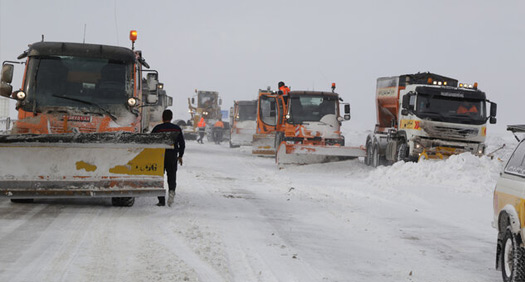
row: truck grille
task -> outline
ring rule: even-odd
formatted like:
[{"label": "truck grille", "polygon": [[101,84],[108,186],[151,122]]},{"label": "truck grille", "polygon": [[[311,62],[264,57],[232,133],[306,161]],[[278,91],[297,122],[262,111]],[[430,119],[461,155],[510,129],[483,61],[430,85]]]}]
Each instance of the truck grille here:
[{"label": "truck grille", "polygon": [[422,122],[420,125],[423,130],[429,135],[435,137],[463,139],[466,138],[471,138],[475,137],[479,135],[479,130],[475,128],[465,128],[451,127],[437,126],[431,125],[427,123]]}]

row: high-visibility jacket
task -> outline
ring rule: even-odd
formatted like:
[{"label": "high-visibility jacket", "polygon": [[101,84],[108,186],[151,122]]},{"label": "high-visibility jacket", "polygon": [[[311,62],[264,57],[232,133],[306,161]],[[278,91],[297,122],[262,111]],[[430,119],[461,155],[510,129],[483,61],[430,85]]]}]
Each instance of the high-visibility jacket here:
[{"label": "high-visibility jacket", "polygon": [[224,124],[223,122],[219,120],[220,121],[217,121],[214,125],[214,127],[218,128],[216,127],[224,128]]},{"label": "high-visibility jacket", "polygon": [[198,128],[205,128],[206,124],[204,120],[205,119],[201,117],[201,118],[197,125]]},{"label": "high-visibility jacket", "polygon": [[461,105],[457,110],[458,115],[459,114],[472,113],[478,113],[476,106],[472,105],[468,110],[466,106]]},{"label": "high-visibility jacket", "polygon": [[282,86],[278,88],[280,89],[278,90],[282,91],[283,95],[287,95],[290,91],[290,89],[286,86]]}]

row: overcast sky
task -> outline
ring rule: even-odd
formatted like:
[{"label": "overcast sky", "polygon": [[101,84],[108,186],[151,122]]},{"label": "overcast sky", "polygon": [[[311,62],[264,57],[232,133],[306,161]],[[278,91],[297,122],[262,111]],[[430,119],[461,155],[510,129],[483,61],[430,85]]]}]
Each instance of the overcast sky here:
[{"label": "overcast sky", "polygon": [[[525,123],[523,116],[525,61],[525,1],[516,0],[496,1],[433,1],[411,0],[357,1],[297,0],[233,1],[229,0],[213,1],[190,0],[186,1],[62,0],[0,0],[0,60],[13,60],[33,42],[40,41],[43,33],[46,41],[82,42],[86,25],[86,42],[130,47],[129,30],[134,29],[138,31],[137,49],[141,50],[148,63],[157,70],[169,93],[174,99],[175,118],[188,119],[187,98],[193,95],[195,89],[219,91],[223,101],[223,109],[229,109],[234,100],[255,100],[258,89],[270,86],[275,89],[279,80],[285,81],[294,90],[329,90],[331,81],[337,83],[337,92],[352,105],[352,125],[360,129],[373,129],[375,122],[375,82],[377,77],[429,71],[456,78],[461,82],[479,82],[479,88],[487,93],[488,99],[498,103],[498,124],[488,129],[500,131],[508,124]],[[15,68],[15,77],[22,77],[23,69]],[[11,116],[16,115],[12,101]],[[15,88],[20,86],[19,79],[15,84]]]}]

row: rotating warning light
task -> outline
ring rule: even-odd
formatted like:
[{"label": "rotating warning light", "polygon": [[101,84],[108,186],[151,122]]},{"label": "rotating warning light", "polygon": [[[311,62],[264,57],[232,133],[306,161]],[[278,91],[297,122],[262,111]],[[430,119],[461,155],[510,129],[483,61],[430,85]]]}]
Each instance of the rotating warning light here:
[{"label": "rotating warning light", "polygon": [[130,40],[134,43],[137,39],[137,31],[135,30],[131,30],[130,33]]}]

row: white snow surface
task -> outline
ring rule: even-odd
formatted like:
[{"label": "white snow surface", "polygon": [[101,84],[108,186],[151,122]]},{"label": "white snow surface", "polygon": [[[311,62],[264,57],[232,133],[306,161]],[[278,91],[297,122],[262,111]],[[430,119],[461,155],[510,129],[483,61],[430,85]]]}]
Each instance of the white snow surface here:
[{"label": "white snow surface", "polygon": [[[372,168],[365,166],[361,160],[278,168],[273,159],[252,156],[250,147],[230,149],[227,144],[197,143],[188,140],[183,167],[179,167],[177,194],[173,207],[157,207],[155,198],[139,198],[131,209],[112,207],[108,199],[72,199],[38,200],[31,204],[15,204],[4,198],[0,198],[0,281],[437,281],[501,281],[501,274],[494,269],[497,231],[492,228],[492,193],[500,170],[517,143],[510,134],[488,138],[488,153],[505,143],[506,147],[496,153],[496,158],[476,157],[469,154],[454,156],[444,161],[425,161],[418,163],[399,163],[386,167]],[[368,133],[347,131],[346,144],[356,146],[363,144]]]}]

